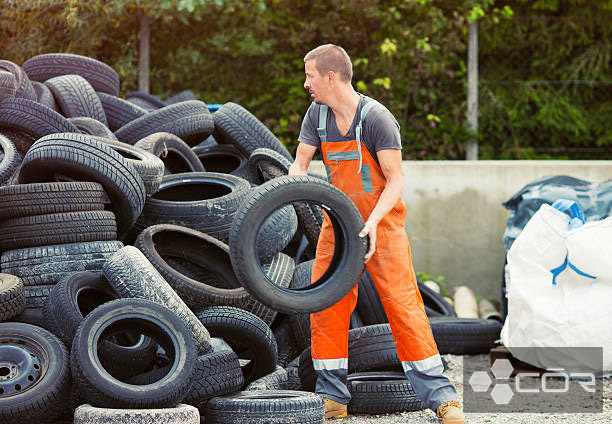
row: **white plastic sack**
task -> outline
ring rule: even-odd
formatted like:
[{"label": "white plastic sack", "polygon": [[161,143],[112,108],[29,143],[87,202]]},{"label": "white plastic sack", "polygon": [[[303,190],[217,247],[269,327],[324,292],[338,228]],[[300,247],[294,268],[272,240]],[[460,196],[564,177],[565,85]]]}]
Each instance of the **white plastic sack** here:
[{"label": "white plastic sack", "polygon": [[[612,372],[612,217],[601,221],[588,223],[570,230],[570,226],[576,223],[568,215],[545,204],[534,214],[508,252],[506,274],[508,313],[501,334],[502,343],[519,359],[541,368],[556,368],[575,369],[583,359],[555,353],[554,349],[542,350],[529,354],[524,350],[513,350],[512,347],[603,347],[603,372]],[[584,372],[596,372],[602,369],[589,369],[593,364],[585,364]]]}]

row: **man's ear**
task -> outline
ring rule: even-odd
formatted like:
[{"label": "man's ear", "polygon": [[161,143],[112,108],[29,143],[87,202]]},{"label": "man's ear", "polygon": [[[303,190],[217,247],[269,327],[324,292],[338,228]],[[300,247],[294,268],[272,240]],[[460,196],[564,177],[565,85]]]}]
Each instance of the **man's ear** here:
[{"label": "man's ear", "polygon": [[337,77],[334,71],[328,71],[326,76],[331,84],[335,83]]}]

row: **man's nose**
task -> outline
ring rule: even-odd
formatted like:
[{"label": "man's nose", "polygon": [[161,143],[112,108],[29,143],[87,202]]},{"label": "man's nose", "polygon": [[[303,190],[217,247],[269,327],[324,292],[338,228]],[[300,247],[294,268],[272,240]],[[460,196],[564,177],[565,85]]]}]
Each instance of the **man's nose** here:
[{"label": "man's nose", "polygon": [[304,87],[305,89],[309,89],[310,83],[306,80],[304,83]]}]

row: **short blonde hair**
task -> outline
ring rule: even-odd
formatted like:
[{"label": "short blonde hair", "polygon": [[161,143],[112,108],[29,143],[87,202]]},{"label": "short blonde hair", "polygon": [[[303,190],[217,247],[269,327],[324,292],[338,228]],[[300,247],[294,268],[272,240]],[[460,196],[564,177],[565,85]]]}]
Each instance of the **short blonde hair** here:
[{"label": "short blonde hair", "polygon": [[341,80],[350,82],[353,74],[351,58],[342,47],[332,44],[326,44],[315,48],[307,53],[304,58],[304,62],[311,60],[316,59],[316,68],[320,75],[325,75],[328,71],[332,71],[339,75]]}]

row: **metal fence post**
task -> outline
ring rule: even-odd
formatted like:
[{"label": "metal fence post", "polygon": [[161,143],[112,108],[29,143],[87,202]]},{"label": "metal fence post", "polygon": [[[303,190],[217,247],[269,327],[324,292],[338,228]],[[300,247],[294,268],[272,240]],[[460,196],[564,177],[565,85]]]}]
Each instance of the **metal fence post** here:
[{"label": "metal fence post", "polygon": [[[467,92],[467,121],[468,129],[475,137],[478,132],[478,29],[476,21],[469,25],[468,38],[467,61],[468,61],[467,72],[468,85]],[[466,153],[466,160],[478,160],[478,142],[474,140],[468,141]]]},{"label": "metal fence post", "polygon": [[149,17],[144,16],[140,18],[139,45],[139,62],[138,66],[139,70],[138,77],[138,90],[145,93],[149,93],[150,53],[150,40]]}]

